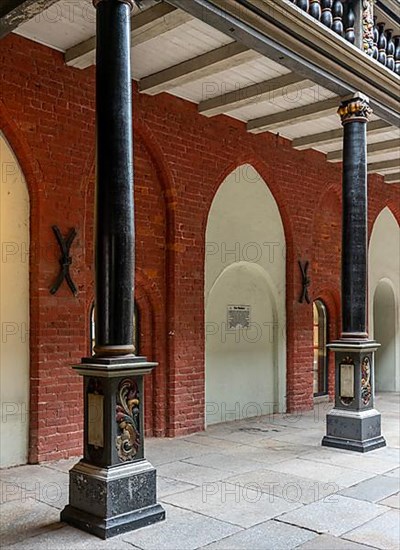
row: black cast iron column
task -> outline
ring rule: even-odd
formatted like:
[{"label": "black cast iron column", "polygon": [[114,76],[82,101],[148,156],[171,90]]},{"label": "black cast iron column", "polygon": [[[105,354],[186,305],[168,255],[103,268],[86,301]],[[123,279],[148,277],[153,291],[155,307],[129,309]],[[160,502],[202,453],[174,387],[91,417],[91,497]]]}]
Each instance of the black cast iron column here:
[{"label": "black cast iron column", "polygon": [[343,143],[343,178],[342,261],[342,338],[367,338],[366,319],[367,279],[367,166],[366,162],[367,150],[366,129],[369,115],[372,111],[367,100],[361,96],[356,96],[342,103],[338,111],[344,128]]},{"label": "black cast iron column", "polygon": [[340,339],[329,344],[329,348],[335,351],[335,406],[327,416],[327,432],[322,441],[322,445],[363,452],[373,450],[385,445],[385,441],[381,434],[381,415],[374,407],[374,386],[375,352],[380,345],[376,342],[368,339],[366,314],[367,286],[367,138],[366,127],[371,111],[368,98],[359,92],[342,102],[338,110],[344,130],[343,145],[343,191],[342,236],[342,333]]},{"label": "black cast iron column", "polygon": [[130,50],[130,16],[134,0],[93,0],[97,11],[96,93],[97,154],[96,231],[95,257],[96,273],[95,277],[96,331],[94,352],[99,356],[121,355],[133,353],[134,277],[134,217],[133,192],[132,92]]},{"label": "black cast iron column", "polygon": [[134,354],[133,337],[134,294],[134,223],[132,106],[130,56],[130,17],[134,0],[93,0],[97,11],[97,162],[95,255],[96,315],[95,356],[83,358],[80,364],[73,367],[84,378],[84,446],[84,456],[69,472],[69,503],[61,513],[61,520],[104,539],[163,520],[166,512],[157,502],[156,483],[156,469],[145,459],[144,444],[144,430],[143,377],[158,365]]}]

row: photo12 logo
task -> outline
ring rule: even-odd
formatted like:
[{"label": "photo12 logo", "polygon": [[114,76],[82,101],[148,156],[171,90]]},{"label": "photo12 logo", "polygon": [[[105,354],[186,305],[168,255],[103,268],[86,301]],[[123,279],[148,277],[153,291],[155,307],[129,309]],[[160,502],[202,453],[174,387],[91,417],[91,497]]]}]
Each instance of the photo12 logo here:
[{"label": "photo12 logo", "polygon": [[341,489],[336,483],[330,482],[322,483],[305,480],[301,482],[288,482],[268,481],[262,482],[252,481],[245,483],[233,483],[221,481],[203,483],[202,488],[202,499],[203,503],[209,503],[217,501],[223,504],[231,505],[234,503],[238,504],[244,502],[252,504],[258,503],[262,499],[272,503],[281,500],[291,503],[310,503],[319,501],[323,503],[330,503],[337,502],[336,493]]}]

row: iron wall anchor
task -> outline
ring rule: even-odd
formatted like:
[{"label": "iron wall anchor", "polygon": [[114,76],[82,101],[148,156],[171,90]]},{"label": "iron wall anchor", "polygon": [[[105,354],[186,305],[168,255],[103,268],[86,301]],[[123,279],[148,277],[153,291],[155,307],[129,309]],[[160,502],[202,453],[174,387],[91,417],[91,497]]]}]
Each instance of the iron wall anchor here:
[{"label": "iron wall anchor", "polygon": [[311,280],[308,275],[309,261],[305,261],[304,266],[300,260],[298,261],[302,276],[302,283],[303,287],[302,289],[302,293],[299,300],[299,303],[303,303],[304,299],[309,305],[311,301],[308,292],[308,288],[311,284]]},{"label": "iron wall anchor", "polygon": [[50,293],[54,295],[58,290],[65,279],[73,295],[77,297],[78,291],[70,274],[70,267],[72,263],[72,258],[70,255],[70,248],[77,234],[75,228],[71,229],[66,239],[64,239],[58,226],[54,225],[52,227],[61,251],[61,257],[59,261],[60,265],[60,271],[54,284],[50,290]]}]

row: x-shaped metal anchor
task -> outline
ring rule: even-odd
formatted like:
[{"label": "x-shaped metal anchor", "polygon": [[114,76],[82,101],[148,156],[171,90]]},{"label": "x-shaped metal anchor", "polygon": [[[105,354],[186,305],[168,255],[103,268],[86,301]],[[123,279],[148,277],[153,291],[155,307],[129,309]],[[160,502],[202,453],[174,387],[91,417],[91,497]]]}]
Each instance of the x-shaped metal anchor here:
[{"label": "x-shaped metal anchor", "polygon": [[311,284],[311,280],[308,276],[309,261],[306,261],[303,266],[302,262],[299,260],[299,264],[302,276],[302,283],[303,287],[302,289],[302,293],[299,300],[300,303],[303,303],[304,298],[309,305],[310,301],[311,301],[308,293],[308,288]]},{"label": "x-shaped metal anchor", "polygon": [[55,294],[58,290],[65,279],[70,289],[74,296],[78,295],[78,291],[71,277],[69,270],[72,263],[72,259],[70,255],[70,248],[77,234],[75,228],[71,229],[66,239],[64,239],[58,226],[53,225],[52,228],[60,247],[61,253],[61,257],[59,262],[61,267],[60,272],[54,284],[50,290],[50,294]]}]

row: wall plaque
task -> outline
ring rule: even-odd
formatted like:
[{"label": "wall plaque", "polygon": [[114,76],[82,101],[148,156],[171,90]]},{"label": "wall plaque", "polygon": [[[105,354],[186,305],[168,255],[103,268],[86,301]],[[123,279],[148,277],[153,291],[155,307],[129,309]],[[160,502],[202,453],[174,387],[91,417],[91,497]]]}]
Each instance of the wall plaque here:
[{"label": "wall plaque", "polygon": [[354,364],[342,363],[340,365],[340,397],[354,398]]},{"label": "wall plaque", "polygon": [[248,305],[228,305],[227,310],[227,319],[228,329],[246,329],[250,327],[250,313],[251,307]]},{"label": "wall plaque", "polygon": [[104,396],[99,394],[89,393],[88,396],[88,444],[93,445],[97,447],[103,447],[104,445],[103,414],[103,406]]}]

